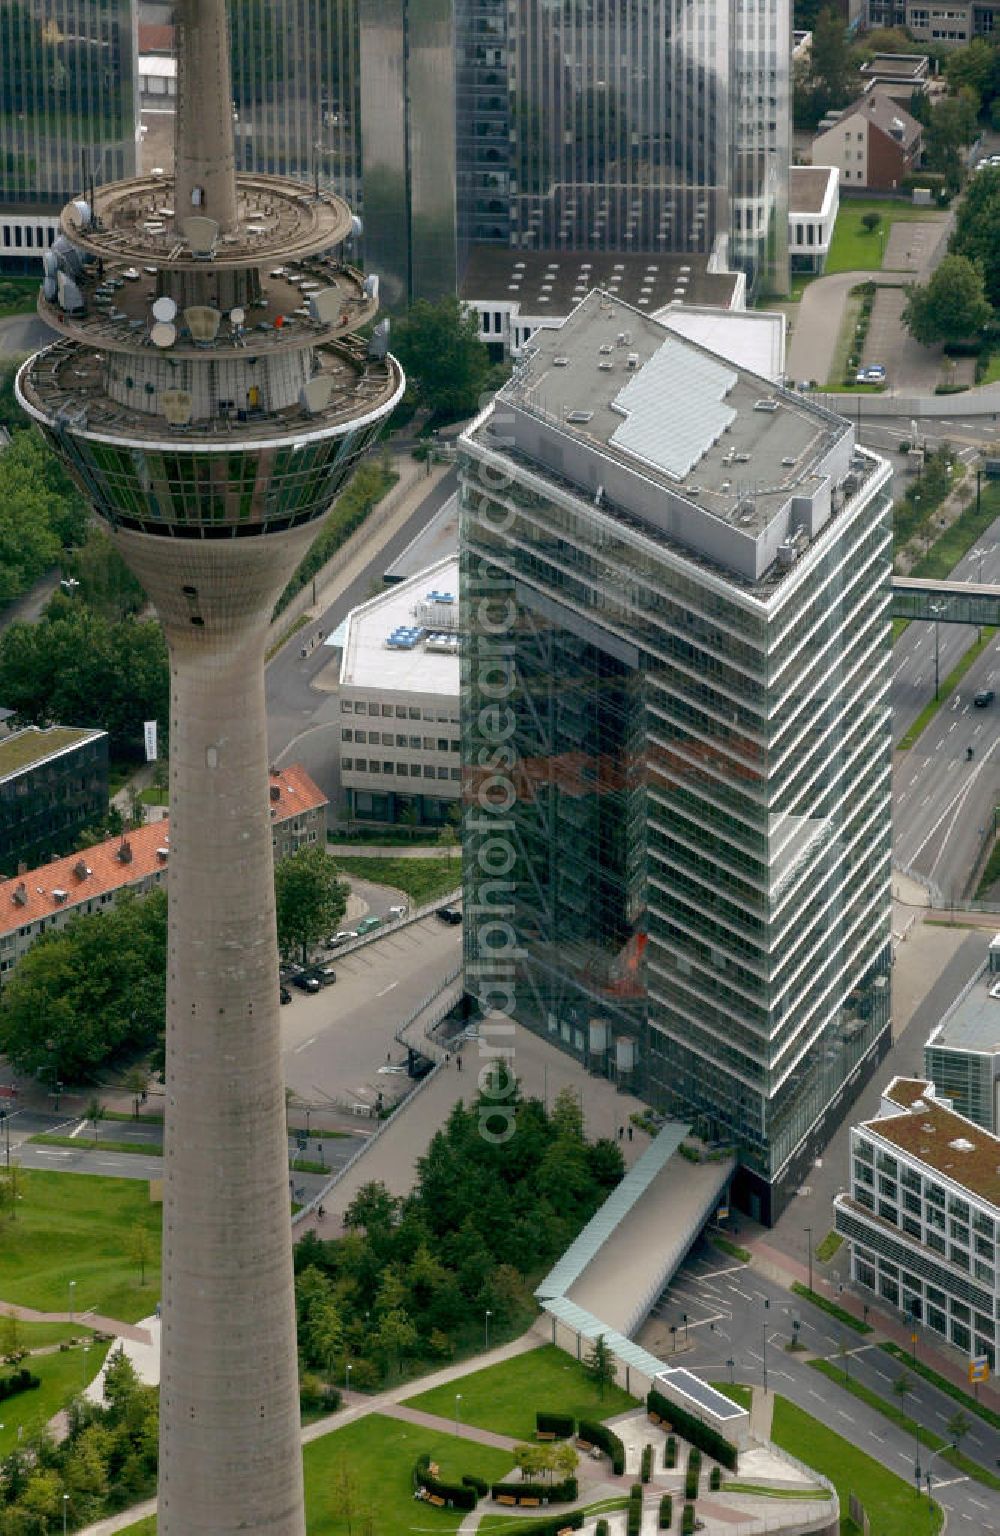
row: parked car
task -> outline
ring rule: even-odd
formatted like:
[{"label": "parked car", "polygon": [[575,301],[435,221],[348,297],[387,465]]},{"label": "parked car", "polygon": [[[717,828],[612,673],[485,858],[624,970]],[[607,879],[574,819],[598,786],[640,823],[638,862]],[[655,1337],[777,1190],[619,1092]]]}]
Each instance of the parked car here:
[{"label": "parked car", "polygon": [[437,909],[436,915],[442,921],[448,924],[456,925],[462,923],[462,913],[458,908],[447,906]]},{"label": "parked car", "polygon": [[342,930],[331,936],[327,941],[327,947],[330,948],[336,947],[353,939],[358,936],[356,930]]},{"label": "parked car", "polygon": [[289,988],[281,983],[279,990],[279,1000],[282,1005],[292,1002],[292,994]]},{"label": "parked car", "polygon": [[333,966],[329,965],[320,965],[313,968],[308,974],[315,977],[321,987],[327,986],[335,983],[337,978]]},{"label": "parked car", "polygon": [[400,919],[406,916],[408,911],[408,906],[404,904],[399,904],[389,907],[387,915],[389,918]]},{"label": "parked car", "polygon": [[356,932],[357,936],[362,936],[376,929],[382,925],[382,918],[377,916],[372,915],[364,918],[358,923]]},{"label": "parked car", "polygon": [[992,689],[984,689],[978,691],[974,696],[973,702],[975,707],[980,708],[986,708],[993,704],[995,697],[995,691]]},{"label": "parked car", "polygon": [[876,364],[863,367],[857,371],[856,378],[857,383],[877,384],[886,382],[887,375],[885,365]]},{"label": "parked car", "polygon": [[292,984],[302,990],[309,993],[317,993],[320,989],[320,982],[312,971],[302,971],[292,977]]}]

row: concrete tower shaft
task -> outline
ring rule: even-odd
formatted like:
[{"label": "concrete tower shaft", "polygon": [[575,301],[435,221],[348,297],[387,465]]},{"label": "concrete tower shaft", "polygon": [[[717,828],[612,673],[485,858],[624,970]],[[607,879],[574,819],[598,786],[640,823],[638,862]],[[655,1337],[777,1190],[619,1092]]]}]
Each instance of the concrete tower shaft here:
[{"label": "concrete tower shaft", "polygon": [[179,217],[200,213],[215,220],[225,234],[234,231],[238,222],[231,75],[226,0],[177,0],[175,7],[178,46],[177,105],[175,124],[175,205]]},{"label": "concrete tower shaft", "polygon": [[61,338],[20,368],[16,392],[112,531],[116,544],[157,608],[167,638],[171,668],[169,898],[159,1510],[160,1536],[304,1536],[296,1341],[263,676],[265,643],[274,602],[311,540],[314,527],[402,394],[405,382],[381,326],[367,342],[352,334],[378,313],[378,285],[332,253],[353,228],[350,209],[336,197],[276,177],[235,176],[225,0],[180,0],[181,62],[176,175],[108,185],[63,211],[61,237],[47,255],[39,310]]}]

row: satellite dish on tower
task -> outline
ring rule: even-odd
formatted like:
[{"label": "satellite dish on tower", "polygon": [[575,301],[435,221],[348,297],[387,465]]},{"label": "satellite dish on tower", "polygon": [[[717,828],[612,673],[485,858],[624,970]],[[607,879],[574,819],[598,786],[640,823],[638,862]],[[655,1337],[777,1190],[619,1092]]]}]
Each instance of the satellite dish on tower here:
[{"label": "satellite dish on tower", "polygon": [[232,325],[239,327],[243,325],[245,321],[246,315],[244,308],[237,306],[230,310],[229,318]]},{"label": "satellite dish on tower", "polygon": [[176,327],[171,323],[164,321],[159,321],[151,328],[150,339],[154,346],[162,349],[172,346],[176,339]]},{"label": "satellite dish on tower", "polygon": [[174,299],[168,296],[161,296],[152,304],[152,313],[156,321],[169,323],[173,321],[177,312],[177,305]]},{"label": "satellite dish on tower", "polygon": [[210,306],[195,305],[185,309],[183,318],[195,343],[207,343],[213,341],[217,335],[222,316],[220,311]]},{"label": "satellite dish on tower", "polygon": [[190,392],[177,389],[168,389],[161,392],[160,397],[160,403],[165,417],[169,425],[176,426],[185,426],[190,422],[193,412],[193,398]]}]

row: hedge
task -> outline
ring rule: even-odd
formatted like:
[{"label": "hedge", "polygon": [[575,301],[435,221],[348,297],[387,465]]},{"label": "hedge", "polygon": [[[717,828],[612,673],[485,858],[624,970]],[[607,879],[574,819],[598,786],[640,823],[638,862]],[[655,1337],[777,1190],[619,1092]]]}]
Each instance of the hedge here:
[{"label": "hedge", "polygon": [[575,1429],[575,1421],[573,1417],[561,1414],[538,1411],[536,1415],[536,1433],[543,1433],[552,1434],[561,1439],[573,1437]]},{"label": "hedge", "polygon": [[585,1513],[582,1509],[568,1512],[550,1519],[525,1521],[518,1518],[517,1529],[517,1536],[558,1536],[559,1532],[567,1528],[578,1529],[584,1525]]},{"label": "hedge", "polygon": [[676,1466],[677,1450],[677,1446],[676,1437],[672,1434],[667,1437],[664,1446],[663,1464],[665,1469],[671,1469]]},{"label": "hedge", "polygon": [[25,1366],[6,1378],[0,1378],[0,1402],[23,1392],[39,1388],[41,1384],[40,1378],[33,1375]]},{"label": "hedge", "polygon": [[494,1499],[504,1496],[513,1496],[519,1499],[527,1497],[552,1502],[575,1501],[578,1496],[578,1485],[576,1477],[570,1476],[561,1481],[548,1484],[523,1482],[498,1482],[491,1485],[491,1494]]},{"label": "hedge", "polygon": [[717,1431],[674,1403],[653,1387],[647,1397],[647,1410],[655,1413],[694,1446],[730,1470],[735,1470],[737,1466],[737,1448]]},{"label": "hedge", "polygon": [[717,1465],[712,1467],[710,1475],[710,1481],[709,1486],[712,1491],[719,1491],[721,1487],[721,1468]]},{"label": "hedge", "polygon": [[627,1514],[627,1536],[639,1536],[642,1522],[643,1506],[643,1492],[641,1483],[631,1484]]},{"label": "hedge", "polygon": [[650,1480],[653,1462],[653,1449],[652,1445],[648,1444],[643,1448],[641,1460],[641,1470],[640,1475],[642,1483],[648,1483]]},{"label": "hedge", "polygon": [[689,1500],[697,1499],[701,1468],[701,1452],[694,1446],[689,1453],[685,1478],[685,1498]]},{"label": "hedge", "polygon": [[668,1493],[661,1496],[659,1511],[659,1529],[664,1530],[669,1529],[672,1522],[672,1495]]},{"label": "hedge", "polygon": [[686,1503],[683,1511],[681,1531],[682,1536],[693,1536],[695,1525],[695,1514],[694,1507],[691,1503]]},{"label": "hedge", "polygon": [[449,1506],[468,1511],[475,1510],[479,1495],[474,1487],[467,1484],[455,1485],[445,1483],[429,1474],[430,1458],[429,1453],[421,1453],[414,1466],[413,1479],[415,1487],[422,1488],[428,1493],[443,1498]]},{"label": "hedge", "polygon": [[625,1467],[625,1452],[622,1440],[604,1425],[586,1420],[579,1420],[578,1433],[581,1439],[599,1448],[611,1458],[613,1475],[624,1475]]},{"label": "hedge", "polygon": [[488,1495],[490,1487],[488,1480],[484,1479],[472,1474],[463,1474],[461,1480],[462,1484],[474,1490],[480,1498]]},{"label": "hedge", "polygon": [[598,1520],[595,1529],[595,1536],[609,1536],[609,1528],[607,1519],[602,1518]]}]

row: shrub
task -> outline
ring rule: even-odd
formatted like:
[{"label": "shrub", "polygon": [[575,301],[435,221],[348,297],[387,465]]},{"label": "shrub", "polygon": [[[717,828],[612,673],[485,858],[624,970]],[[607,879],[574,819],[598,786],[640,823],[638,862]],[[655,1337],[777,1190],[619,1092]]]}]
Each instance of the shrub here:
[{"label": "shrub", "polygon": [[620,1438],[605,1426],[591,1421],[581,1420],[578,1426],[578,1437],[595,1446],[610,1456],[613,1474],[619,1476],[624,1475],[625,1465],[624,1445]]},{"label": "shrub", "polygon": [[647,1395],[647,1408],[669,1423],[693,1446],[698,1448],[730,1470],[735,1470],[737,1463],[737,1448],[717,1431],[669,1400],[654,1388]]},{"label": "shrub", "polygon": [[648,1444],[643,1448],[641,1460],[641,1480],[644,1484],[649,1482],[651,1476],[653,1461],[653,1449],[652,1445]]},{"label": "shrub", "polygon": [[683,1510],[681,1532],[683,1536],[693,1536],[695,1525],[695,1516],[694,1507],[691,1503],[686,1503]]},{"label": "shrub", "polygon": [[659,1509],[659,1529],[664,1530],[669,1529],[672,1523],[672,1496],[668,1492],[661,1497]]},{"label": "shrub", "polygon": [[0,1402],[20,1393],[38,1388],[41,1384],[40,1379],[32,1374],[28,1368],[23,1367],[6,1378],[0,1378]]},{"label": "shrub", "polygon": [[443,1498],[450,1507],[470,1511],[475,1509],[479,1496],[476,1489],[464,1482],[459,1485],[448,1484],[430,1475],[430,1457],[428,1453],[422,1453],[417,1459],[412,1473],[414,1488],[424,1488],[426,1492]]},{"label": "shrub", "polygon": [[688,1457],[685,1481],[685,1499],[694,1500],[698,1496],[701,1466],[701,1454],[697,1447],[691,1447]]},{"label": "shrub", "polygon": [[536,1432],[553,1434],[560,1439],[569,1438],[573,1436],[575,1428],[575,1422],[572,1416],[538,1411],[536,1415]]},{"label": "shrub", "polygon": [[568,1528],[579,1529],[584,1523],[585,1516],[583,1510],[576,1510],[551,1518],[539,1520],[517,1520],[517,1536],[558,1536],[559,1532]]},{"label": "shrub", "polygon": [[513,1482],[498,1482],[491,1485],[491,1494],[494,1499],[503,1496],[512,1496],[519,1499],[525,1497],[543,1499],[550,1502],[574,1501],[578,1496],[578,1485],[576,1477],[570,1476],[560,1482],[546,1483],[534,1483],[525,1481]]},{"label": "shrub", "polygon": [[641,1528],[643,1508],[643,1492],[641,1483],[631,1484],[627,1514],[627,1536],[638,1536]]},{"label": "shrub", "polygon": [[677,1450],[677,1446],[676,1437],[672,1434],[667,1437],[664,1445],[663,1464],[665,1469],[671,1469],[676,1466]]},{"label": "shrub", "polygon": [[721,1469],[718,1465],[714,1465],[711,1470],[709,1486],[712,1491],[719,1491],[721,1487]]},{"label": "shrub", "polygon": [[602,1518],[597,1521],[595,1529],[595,1536],[609,1536],[609,1525],[606,1519]]}]

